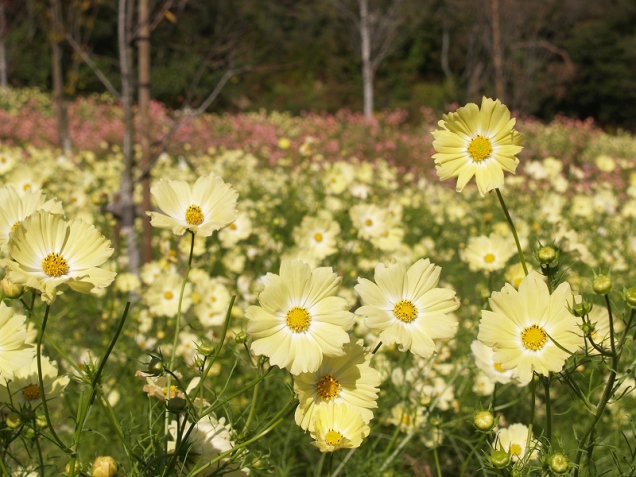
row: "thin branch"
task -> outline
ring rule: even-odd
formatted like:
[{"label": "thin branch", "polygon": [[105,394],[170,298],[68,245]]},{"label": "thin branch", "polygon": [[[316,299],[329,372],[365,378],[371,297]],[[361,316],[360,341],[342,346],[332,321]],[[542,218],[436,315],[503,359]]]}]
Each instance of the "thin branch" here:
[{"label": "thin branch", "polygon": [[546,40],[540,40],[534,41],[518,42],[514,44],[515,47],[520,48],[542,48],[546,49],[552,53],[559,56],[563,59],[566,68],[570,74],[574,74],[576,69],[574,64],[571,59],[567,51],[554,45]]},{"label": "thin branch", "polygon": [[195,110],[184,115],[173,125],[171,129],[160,142],[159,147],[147,166],[142,169],[141,174],[134,180],[135,184],[148,177],[152,168],[160,156],[166,149],[167,145],[179,129],[184,125],[188,123],[201,114],[207,109],[218,96],[228,81],[234,76],[247,70],[248,67],[241,68],[236,70],[230,65],[228,69],[218,83],[214,89],[202,104]]},{"label": "thin branch", "polygon": [[76,53],[79,54],[83,61],[92,69],[95,74],[110,93],[111,95],[119,100],[121,99],[121,94],[116,90],[112,84],[104,74],[97,66],[90,57],[73,38],[69,33],[65,36],[67,40]]}]

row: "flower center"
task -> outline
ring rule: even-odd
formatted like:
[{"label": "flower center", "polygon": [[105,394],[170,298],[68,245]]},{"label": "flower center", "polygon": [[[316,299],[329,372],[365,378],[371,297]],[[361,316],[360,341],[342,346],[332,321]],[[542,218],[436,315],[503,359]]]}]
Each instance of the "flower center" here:
[{"label": "flower center", "polygon": [[231,230],[236,230],[237,228],[236,224],[234,223],[232,223],[227,227]]},{"label": "flower center", "polygon": [[29,183],[25,183],[23,186],[23,190],[26,192],[27,191],[31,188],[31,184]]},{"label": "flower center", "polygon": [[62,256],[56,253],[49,253],[42,261],[42,269],[48,276],[53,277],[59,277],[67,273],[69,269],[67,262]]},{"label": "flower center", "polygon": [[30,384],[21,390],[22,394],[25,400],[30,401],[37,399],[40,397],[40,389],[38,385],[32,384]]},{"label": "flower center", "polygon": [[11,230],[12,232],[18,227],[21,222],[19,221],[16,222],[12,225]]},{"label": "flower center", "polygon": [[310,322],[310,316],[308,312],[305,308],[299,307],[294,307],[288,311],[286,315],[286,323],[289,328],[293,331],[297,333],[303,332],[307,330],[309,326]]},{"label": "flower center", "polygon": [[314,236],[314,240],[317,242],[322,242],[323,238],[323,235],[321,233],[317,232]]},{"label": "flower center", "polygon": [[493,366],[495,370],[502,373],[506,371],[503,368],[501,363],[494,363]]},{"label": "flower center", "polygon": [[[174,386],[170,386],[170,394],[173,398],[174,397],[178,394],[178,387],[173,385]],[[163,387],[162,392],[164,396],[167,396],[168,394],[168,389],[167,387]]]},{"label": "flower center", "polygon": [[1,156],[3,157],[0,157],[0,162],[4,164],[5,162],[6,164],[7,160],[5,156]]},{"label": "flower center", "polygon": [[516,456],[522,455],[521,454],[522,449],[521,446],[519,444],[512,444],[510,448],[510,454]]},{"label": "flower center", "polygon": [[395,304],[393,312],[396,317],[403,322],[408,323],[412,322],[417,316],[418,311],[414,304],[409,300],[402,300]]},{"label": "flower center", "polygon": [[174,296],[172,292],[170,291],[165,291],[163,295],[166,300],[171,300],[173,297]]},{"label": "flower center", "polygon": [[368,227],[372,226],[373,225],[373,221],[369,218],[365,220],[364,224]]},{"label": "flower center", "polygon": [[468,153],[475,162],[480,162],[490,157],[492,153],[492,146],[490,140],[480,135],[472,140],[468,146]]},{"label": "flower center", "polygon": [[325,436],[325,443],[330,446],[334,446],[339,445],[343,437],[343,435],[337,431],[336,431],[332,429],[327,432]]},{"label": "flower center", "polygon": [[200,225],[204,221],[204,217],[201,208],[195,205],[192,205],[187,208],[185,215],[185,219],[188,224],[193,225]]},{"label": "flower center", "polygon": [[329,401],[337,397],[341,386],[337,378],[331,374],[327,374],[318,380],[316,387],[317,394],[321,397],[323,401]]},{"label": "flower center", "polygon": [[547,334],[543,328],[535,324],[531,326],[526,328],[522,331],[521,336],[522,343],[525,348],[529,350],[537,351],[543,348],[543,346],[547,343],[548,339]]},{"label": "flower center", "polygon": [[487,263],[491,263],[495,261],[495,256],[491,253],[489,253],[484,256],[484,261]]}]

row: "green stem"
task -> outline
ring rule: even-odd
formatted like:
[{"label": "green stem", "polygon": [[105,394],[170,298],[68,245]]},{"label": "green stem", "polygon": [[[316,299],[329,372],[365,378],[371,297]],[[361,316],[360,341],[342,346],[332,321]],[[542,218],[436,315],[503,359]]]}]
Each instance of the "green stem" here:
[{"label": "green stem", "polygon": [[524,256],[522,250],[516,229],[506,206],[502,195],[499,188],[495,188],[496,192],[503,211],[506,218],[510,227],[512,233],[517,247],[518,255],[524,271],[525,275],[528,275],[528,271]]},{"label": "green stem", "polygon": [[332,477],[332,468],[334,451],[333,451],[329,453],[328,465],[327,470],[327,477]]},{"label": "green stem", "polygon": [[[182,303],[186,285],[191,267],[193,256],[193,251],[195,239],[195,235],[192,231],[188,231],[191,235],[191,241],[189,257],[186,271],[180,291],[178,303],[178,309],[177,313],[171,358],[168,365],[168,370],[173,371],[174,369],[174,362],[175,360],[181,321],[182,311]],[[169,430],[169,418],[170,412],[166,406],[164,425],[164,435],[166,443],[166,453],[167,451],[168,438]],[[168,374],[167,382],[166,403],[170,400],[171,394],[172,376]]]},{"label": "green stem", "polygon": [[[255,414],[256,408],[257,407],[259,388],[260,382],[257,382],[253,389],[252,404],[251,402],[250,411],[247,420],[244,427],[244,431],[249,431],[249,426]],[[263,367],[259,366],[259,378],[262,374],[262,368]]]},{"label": "green stem", "polygon": [[551,443],[552,433],[552,416],[551,405],[550,390],[551,376],[547,377],[543,377],[542,380],[544,387],[545,396],[546,414],[546,436],[549,443]]},{"label": "green stem", "polygon": [[434,458],[438,477],[442,477],[441,468],[438,454],[437,449],[437,445],[434,445],[433,448]]},{"label": "green stem", "polygon": [[38,337],[36,348],[36,355],[38,375],[38,382],[44,415],[50,432],[53,437],[56,444],[66,453],[72,456],[75,455],[73,451],[63,443],[55,431],[52,424],[49,411],[44,388],[41,358],[41,346],[50,311],[50,304],[46,304],[45,315],[42,323],[41,332]]},{"label": "green stem", "polygon": [[461,471],[460,477],[464,477],[470,461],[471,461],[472,457],[483,442],[487,436],[486,432],[482,434],[474,446],[473,445],[471,451],[465,461]]},{"label": "green stem", "polygon": [[2,458],[0,458],[0,469],[2,472],[3,477],[10,477],[10,476]]},{"label": "green stem", "polygon": [[[36,448],[37,448],[39,465],[40,476],[43,477],[45,476],[44,469],[44,463],[43,456],[39,440],[39,435],[36,434],[35,438]],[[34,418],[32,422],[33,428],[37,429],[36,423]]]}]

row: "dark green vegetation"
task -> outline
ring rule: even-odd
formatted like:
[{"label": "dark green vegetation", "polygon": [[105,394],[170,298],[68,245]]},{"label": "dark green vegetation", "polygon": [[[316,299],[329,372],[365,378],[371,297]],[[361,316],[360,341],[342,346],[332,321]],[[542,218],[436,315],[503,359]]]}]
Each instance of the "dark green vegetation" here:
[{"label": "dark green vegetation", "polygon": [[[257,110],[261,108],[292,111],[315,110],[362,109],[362,82],[359,33],[353,20],[359,14],[356,0],[188,0],[172,1],[156,0],[151,3],[152,98],[177,108],[190,99],[195,105],[208,95],[231,64],[238,72],[211,108],[216,111]],[[498,0],[502,66],[503,101],[516,111],[548,120],[558,113],[581,119],[591,117],[608,129],[636,127],[636,29],[636,3],[632,0]],[[399,31],[391,41],[388,55],[380,64],[375,77],[375,109],[403,107],[416,114],[423,104],[443,111],[447,104],[478,100],[482,94],[496,96],[497,72],[493,39],[494,0],[403,0],[398,13]],[[36,86],[51,90],[51,20],[45,0],[4,0],[6,15],[6,45],[9,84],[15,87]],[[117,0],[67,0],[61,2],[65,33],[72,35],[115,86],[120,84],[117,43]],[[104,91],[103,85],[67,42],[62,40],[66,93],[71,96]],[[369,0],[372,37],[378,21],[395,1]],[[163,15],[158,14],[165,5],[170,7]],[[348,8],[352,16],[348,18],[343,8]]]}]

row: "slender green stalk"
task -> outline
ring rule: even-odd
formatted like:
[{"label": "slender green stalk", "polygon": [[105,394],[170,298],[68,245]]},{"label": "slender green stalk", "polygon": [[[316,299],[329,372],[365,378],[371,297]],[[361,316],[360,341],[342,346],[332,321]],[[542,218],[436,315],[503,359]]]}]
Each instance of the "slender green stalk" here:
[{"label": "slender green stalk", "polygon": [[512,233],[517,247],[518,255],[524,271],[525,275],[528,275],[528,271],[524,256],[522,250],[516,229],[514,225],[505,203],[502,195],[499,188],[495,188],[496,192],[503,211],[506,218],[510,227]]},{"label": "slender green stalk", "polygon": [[551,375],[548,377],[543,377],[542,380],[544,387],[545,396],[546,414],[546,435],[548,442],[551,442],[552,434],[552,417],[551,402],[550,393]]},{"label": "slender green stalk", "polygon": [[[192,231],[188,231],[191,235],[191,240],[190,251],[186,271],[180,291],[178,303],[178,309],[177,313],[171,358],[168,364],[168,369],[173,372],[181,323],[183,297],[189,274],[191,267],[193,256],[193,251],[195,239],[195,235]],[[169,418],[170,412],[166,406],[164,424],[164,434],[167,451],[169,428]],[[171,397],[172,376],[169,373],[167,380],[166,403],[168,403]]]},{"label": "slender green stalk", "polygon": [[528,434],[526,444],[526,456],[525,460],[529,459],[533,452],[530,452],[532,439],[533,425],[535,409],[536,393],[536,387],[535,376],[533,372],[532,378],[530,383],[531,397],[530,416],[528,428]]},{"label": "slender green stalk", "polygon": [[44,388],[41,358],[41,346],[50,311],[50,304],[46,305],[44,320],[42,322],[41,333],[39,334],[36,346],[36,355],[38,375],[38,383],[43,411],[47,425],[56,444],[66,453],[72,456],[75,455],[73,451],[63,443],[55,431],[52,424],[49,411]]},{"label": "slender green stalk", "polygon": [[3,477],[10,477],[10,476],[2,458],[0,458],[0,469],[2,472]]},{"label": "slender green stalk", "polygon": [[345,457],[342,461],[338,466],[332,475],[332,477],[336,477],[339,473],[344,467],[353,454],[358,448],[351,448]]},{"label": "slender green stalk", "polygon": [[437,445],[434,445],[433,448],[434,457],[437,474],[438,477],[442,477],[441,467],[437,450]]},{"label": "slender green stalk", "polygon": [[[42,477],[46,476],[45,475],[44,468],[44,463],[43,456],[39,440],[39,436],[36,431],[35,441],[38,454],[39,469],[40,475]],[[32,422],[34,429],[37,429],[36,423],[34,418]]]},{"label": "slender green stalk", "polygon": [[471,451],[465,461],[463,466],[462,467],[460,477],[464,477],[465,474],[469,464],[473,456],[477,450],[481,445],[487,436],[485,432],[481,434],[481,435],[477,442],[476,442],[474,446],[472,446]]},{"label": "slender green stalk", "polygon": [[[253,392],[252,401],[250,406],[250,410],[244,427],[244,431],[249,431],[249,426],[255,414],[256,409],[258,401],[258,397],[260,381],[254,385]],[[259,378],[262,374],[262,366],[259,366]]]},{"label": "slender green stalk", "polygon": [[335,452],[333,451],[329,453],[328,465],[327,470],[327,477],[332,477],[332,471],[333,457]]}]

